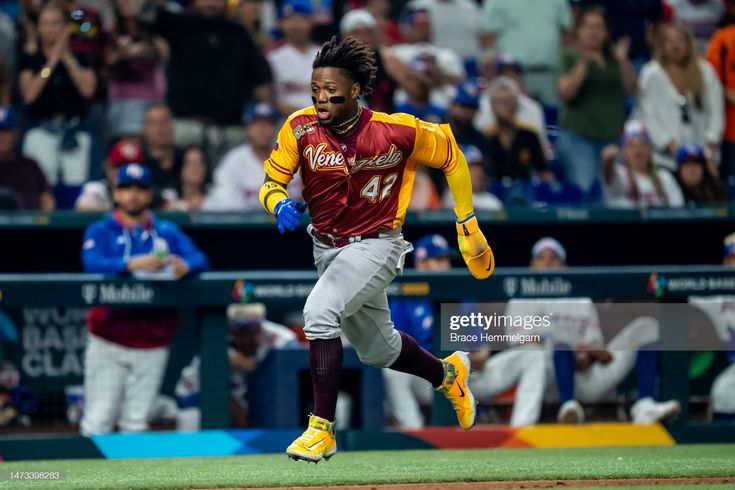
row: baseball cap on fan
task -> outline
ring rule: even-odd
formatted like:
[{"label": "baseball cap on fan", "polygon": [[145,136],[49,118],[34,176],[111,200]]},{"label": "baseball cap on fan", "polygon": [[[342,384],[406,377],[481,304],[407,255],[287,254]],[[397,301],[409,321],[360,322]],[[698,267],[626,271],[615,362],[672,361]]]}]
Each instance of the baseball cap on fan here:
[{"label": "baseball cap on fan", "polygon": [[248,106],[243,115],[243,121],[246,125],[260,119],[264,119],[274,123],[279,119],[279,115],[275,108],[266,103],[256,103]]},{"label": "baseball cap on fan", "polygon": [[145,166],[135,163],[120,166],[118,171],[116,185],[117,188],[133,186],[136,186],[148,189],[152,188],[152,179],[150,170]]},{"label": "baseball cap on fan", "polygon": [[685,144],[678,149],[676,157],[677,164],[680,166],[687,162],[706,163],[707,160],[704,148],[696,144]]},{"label": "baseball cap on fan", "polygon": [[428,9],[419,6],[418,6],[407,9],[404,15],[402,16],[401,21],[402,24],[411,26],[419,24],[431,24],[431,15]]},{"label": "baseball cap on fan", "polygon": [[356,9],[350,11],[343,16],[340,22],[340,33],[348,33],[357,29],[361,29],[366,28],[373,29],[377,28],[377,23],[373,15],[368,11],[364,9]]},{"label": "baseball cap on fan", "polygon": [[464,155],[468,165],[482,164],[484,160],[484,157],[482,153],[476,146],[472,145],[461,145],[460,149]]},{"label": "baseball cap on fan", "polygon": [[282,3],[277,15],[281,19],[295,15],[312,16],[313,14],[313,8],[310,0],[286,0]]},{"label": "baseball cap on fan", "polygon": [[433,258],[450,257],[454,255],[454,250],[449,245],[446,239],[440,235],[437,234],[425,236],[416,241],[414,245],[414,261],[424,260]]},{"label": "baseball cap on fan", "polygon": [[651,142],[649,132],[642,122],[635,120],[626,121],[621,140],[621,145],[624,146],[633,139],[640,139],[649,145]]},{"label": "baseball cap on fan", "polygon": [[508,54],[502,54],[497,57],[495,64],[495,69],[496,73],[500,73],[505,71],[509,69],[514,70],[520,73],[523,71],[522,63],[518,58],[512,55]]},{"label": "baseball cap on fan", "polygon": [[232,304],[227,307],[226,314],[230,327],[235,330],[255,327],[259,327],[261,323],[265,318],[266,314],[266,309],[264,304],[260,303],[251,303],[247,304]]},{"label": "baseball cap on fan", "polygon": [[473,80],[466,80],[459,83],[456,87],[456,94],[453,102],[458,105],[475,109],[478,109],[480,100],[479,95],[479,87]]},{"label": "baseball cap on fan", "polygon": [[15,110],[11,107],[0,107],[0,130],[4,130],[8,131],[13,130],[17,128],[17,115]]},{"label": "baseball cap on fan", "polygon": [[140,145],[129,141],[120,141],[112,146],[107,156],[106,162],[109,167],[118,167],[122,165],[133,163],[141,164],[143,157],[143,152]]},{"label": "baseball cap on fan", "polygon": [[550,237],[544,237],[537,241],[532,248],[531,255],[532,260],[537,258],[543,251],[548,250],[553,252],[564,262],[566,262],[567,254],[565,249],[559,241]]}]

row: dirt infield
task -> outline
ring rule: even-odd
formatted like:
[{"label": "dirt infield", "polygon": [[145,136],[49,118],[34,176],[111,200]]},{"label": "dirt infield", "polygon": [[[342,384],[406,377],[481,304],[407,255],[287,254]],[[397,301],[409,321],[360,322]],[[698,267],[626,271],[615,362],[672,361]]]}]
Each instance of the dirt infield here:
[{"label": "dirt infield", "polygon": [[[477,482],[460,483],[456,482],[405,484],[384,484],[306,487],[277,487],[257,488],[257,490],[313,490],[317,488],[324,490],[483,490],[506,489],[532,489],[565,487],[569,488],[592,487],[612,487],[627,486],[632,487],[645,486],[682,485],[699,485],[703,484],[716,485],[735,484],[735,476],[726,478],[680,478],[636,479],[582,480],[539,480],[517,481]],[[223,489],[226,490],[251,490],[249,487]]]}]

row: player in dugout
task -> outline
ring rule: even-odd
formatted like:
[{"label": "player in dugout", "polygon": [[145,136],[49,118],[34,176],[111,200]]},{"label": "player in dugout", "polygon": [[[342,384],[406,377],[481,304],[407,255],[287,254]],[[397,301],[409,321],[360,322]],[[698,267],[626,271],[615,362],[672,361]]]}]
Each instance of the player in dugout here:
[{"label": "player in dugout", "polygon": [[[84,389],[85,407],[80,429],[84,436],[107,434],[117,426],[122,432],[136,432],[148,430],[148,417],[164,376],[171,341],[181,322],[179,312],[168,308],[120,308],[96,307],[91,309],[87,320],[89,332],[85,355]],[[209,260],[175,224],[155,218],[149,210],[153,197],[152,178],[148,168],[136,163],[119,167],[112,197],[117,206],[114,212],[89,226],[85,233],[81,256],[84,272],[153,280],[177,280],[191,273],[197,273],[209,269]]]}]

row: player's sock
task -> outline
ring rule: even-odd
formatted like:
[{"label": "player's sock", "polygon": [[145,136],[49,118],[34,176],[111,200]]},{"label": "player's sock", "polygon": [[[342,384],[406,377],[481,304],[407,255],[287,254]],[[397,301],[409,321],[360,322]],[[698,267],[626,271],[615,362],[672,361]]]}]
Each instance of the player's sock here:
[{"label": "player's sock", "polygon": [[553,361],[558,390],[561,404],[574,399],[574,390],[575,362],[574,353],[567,345],[555,345],[553,355]]},{"label": "player's sock", "polygon": [[333,339],[319,339],[311,340],[309,344],[309,352],[310,368],[314,397],[314,405],[313,414],[331,422],[335,420],[336,405],[343,361],[343,346],[340,338]]},{"label": "player's sock", "polygon": [[399,332],[402,339],[402,344],[401,351],[397,359],[389,368],[398,371],[418,376],[430,382],[433,386],[437,387],[442,384],[444,377],[444,371],[441,361],[424,349],[410,336],[403,332]]},{"label": "player's sock", "polygon": [[648,397],[655,399],[655,389],[658,361],[658,352],[654,350],[641,350],[637,353],[636,364],[636,370],[638,381],[638,399]]}]

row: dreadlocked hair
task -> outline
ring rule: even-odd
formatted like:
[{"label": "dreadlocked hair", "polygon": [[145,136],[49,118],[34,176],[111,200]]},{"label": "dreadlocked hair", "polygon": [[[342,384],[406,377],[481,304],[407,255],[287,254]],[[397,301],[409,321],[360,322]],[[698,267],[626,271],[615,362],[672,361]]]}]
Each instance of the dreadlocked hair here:
[{"label": "dreadlocked hair", "polygon": [[329,42],[324,44],[316,56],[312,66],[312,69],[330,67],[341,69],[360,85],[361,95],[368,95],[372,93],[371,84],[375,78],[377,70],[374,51],[371,46],[361,43],[352,37],[348,37],[339,42],[334,35]]}]

